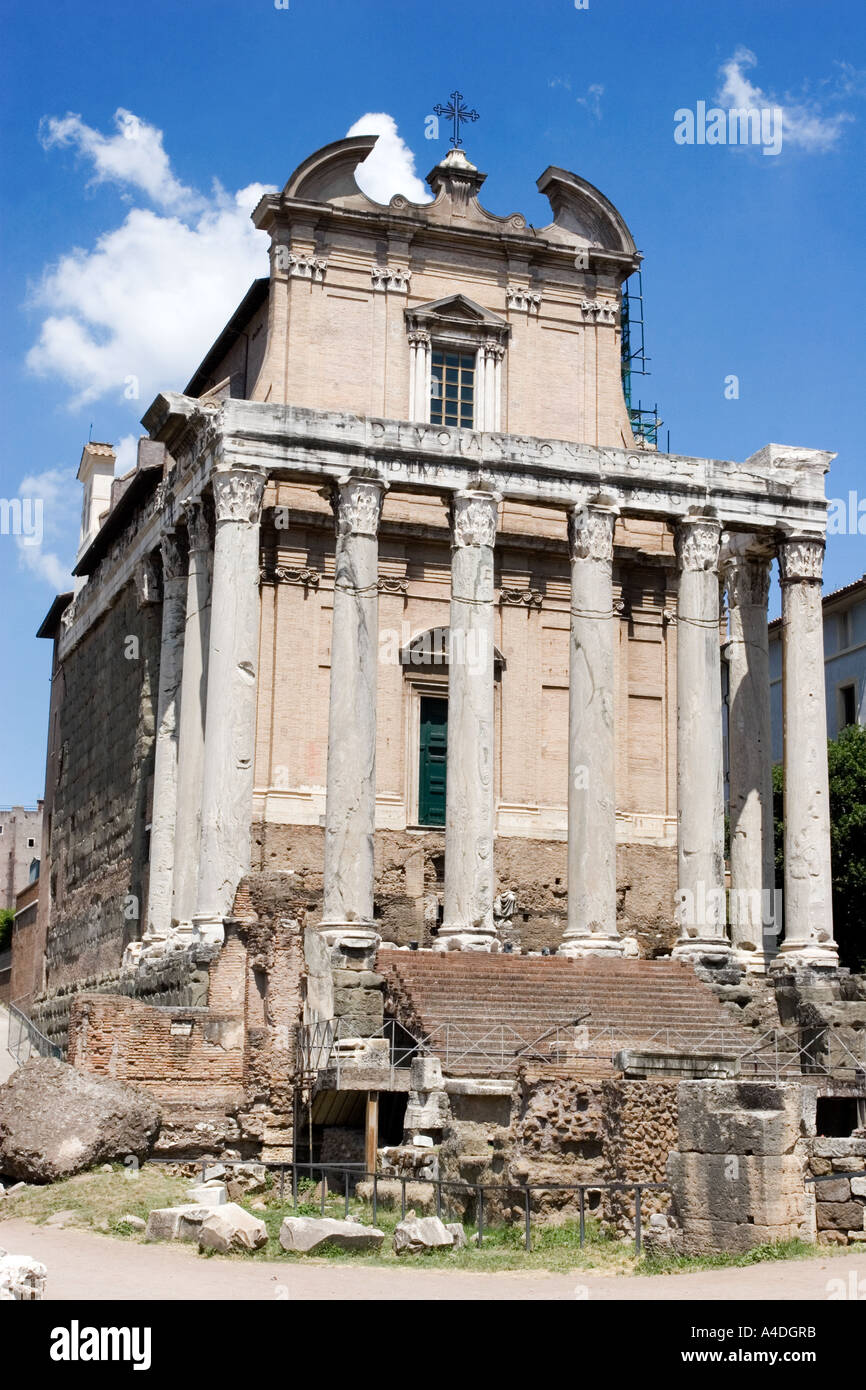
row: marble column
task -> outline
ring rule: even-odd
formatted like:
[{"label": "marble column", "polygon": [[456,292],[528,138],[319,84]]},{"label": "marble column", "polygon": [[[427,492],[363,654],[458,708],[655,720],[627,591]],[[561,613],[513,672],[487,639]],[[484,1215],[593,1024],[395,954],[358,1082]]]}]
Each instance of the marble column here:
[{"label": "marble column", "polygon": [[178,780],[174,854],[173,919],[183,930],[190,928],[195,910],[201,829],[201,805],[204,763],[205,714],[210,613],[212,553],[211,530],[203,499],[184,502],[189,544],[182,688],[180,707]]},{"label": "marble column", "polygon": [[381,480],[353,476],[335,486],[333,500],[336,522],[336,548],[330,666],[323,912],[320,930],[329,945],[371,949],[379,943],[374,920],[374,845],[375,825],[378,634],[378,527],[387,484]]},{"label": "marble column", "polygon": [[499,947],[493,920],[494,848],[494,548],[500,495],[491,491],[469,490],[456,493],[452,501],[452,540],[449,662],[444,902],[443,922],[436,940],[436,949],[490,950]]},{"label": "marble column", "polygon": [[160,545],[163,569],[163,597],[150,841],[147,924],[144,941],[167,938],[171,928],[177,781],[179,705],[184,643],[184,626],[186,595],[186,557],[177,533],[169,532],[162,537]]},{"label": "marble column", "polygon": [[838,953],[833,937],[829,805],[822,598],[823,536],[796,535],[783,540],[778,548],[782,591],[783,724],[784,734],[784,940],[773,967],[838,966]]},{"label": "marble column", "polygon": [[730,612],[730,637],[728,645],[728,714],[730,865],[731,878],[729,908],[734,963],[751,972],[763,972],[776,947],[774,912],[774,863],[770,693],[767,614],[771,557],[754,551],[755,537],[733,537],[727,545],[723,566]]},{"label": "marble column", "polygon": [[266,479],[265,473],[245,467],[215,471],[212,476],[215,518],[211,614],[209,637],[204,759],[198,884],[194,924],[201,938],[221,943],[224,937],[223,922],[231,910],[238,883],[249,870],[256,710],[256,682],[259,642],[259,539],[261,506]]},{"label": "marble column", "polygon": [[569,540],[571,564],[571,621],[569,673],[568,918],[560,953],[567,956],[620,955],[623,949],[616,926],[616,839],[614,677],[615,623],[612,588],[613,538],[617,511],[606,505],[590,504],[574,508],[569,515]]},{"label": "marble column", "polygon": [[408,335],[410,358],[410,393],[409,416],[410,421],[425,422],[429,419],[429,390],[431,342],[430,332],[423,330],[412,330]]},{"label": "marble column", "polygon": [[731,950],[726,935],[724,872],[723,768],[721,701],[719,558],[721,524],[710,516],[691,516],[678,523],[676,540],[680,574],[676,622],[677,674],[678,893],[675,915],[681,934],[672,954],[687,959],[710,957],[723,960]]}]

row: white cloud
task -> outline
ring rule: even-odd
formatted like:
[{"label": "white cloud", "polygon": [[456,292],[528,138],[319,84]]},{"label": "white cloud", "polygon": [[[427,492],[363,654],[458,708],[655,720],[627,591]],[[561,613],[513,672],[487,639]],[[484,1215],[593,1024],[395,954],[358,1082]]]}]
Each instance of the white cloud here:
[{"label": "white cloud", "polygon": [[121,477],[137,466],[137,457],[138,435],[130,434],[121,438],[115,446],[116,459],[114,473],[115,477]]},{"label": "white cloud", "polygon": [[577,104],[583,105],[596,120],[600,120],[602,115],[601,108],[601,98],[606,90],[602,84],[590,84],[584,97],[577,97]]},{"label": "white cloud", "polygon": [[356,178],[359,186],[371,199],[386,205],[395,194],[400,193],[415,202],[427,202],[432,199],[429,190],[415,172],[415,156],[399,135],[394,118],[386,113],[365,113],[346,133],[348,137],[366,134],[378,134],[379,138],[373,151],[358,168]]},{"label": "white cloud", "polygon": [[106,136],[85,124],[79,115],[70,112],[63,118],[42,118],[39,135],[44,148],[71,145],[93,165],[92,183],[112,182],[131,186],[144,192],[152,202],[168,210],[190,213],[204,206],[201,196],[181,183],[172,173],[168,157],[163,147],[163,133],[124,108],[118,108],[113,119],[117,134]]},{"label": "white cloud", "polygon": [[[751,82],[746,73],[758,63],[755,54],[745,47],[739,47],[720,69],[721,86],[716,99],[719,105],[728,108],[762,108],[779,107],[783,110],[782,129],[784,142],[809,152],[825,152],[835,145],[845,124],[855,119],[850,113],[823,114],[817,101],[786,97],[782,99],[767,93]],[[845,76],[838,89],[845,94],[852,94],[856,88],[852,78],[858,75],[851,69]]]},{"label": "white cloud", "polygon": [[47,583],[57,592],[72,588],[71,561],[60,557],[69,547],[70,538],[76,536],[81,506],[81,491],[73,469],[56,468],[23,477],[17,493],[22,500],[22,511],[30,523],[27,527],[29,534],[15,535],[20,565],[40,580]]},{"label": "white cloud", "polygon": [[255,229],[248,216],[267,186],[254,183],[232,195],[216,184],[209,198],[183,187],[172,173],[162,146],[162,133],[123,110],[114,117],[121,134],[105,138],[74,117],[44,123],[48,147],[73,143],[93,166],[95,179],[135,189],[166,212],[134,206],[118,227],[101,235],[92,249],[73,247],[45,272],[31,295],[31,305],[45,313],[37,341],[26,358],[30,368],[39,375],[58,378],[70,388],[72,407],[106,397],[130,401],[139,415],[159,389],[183,387],[255,277],[268,274],[267,237]]}]

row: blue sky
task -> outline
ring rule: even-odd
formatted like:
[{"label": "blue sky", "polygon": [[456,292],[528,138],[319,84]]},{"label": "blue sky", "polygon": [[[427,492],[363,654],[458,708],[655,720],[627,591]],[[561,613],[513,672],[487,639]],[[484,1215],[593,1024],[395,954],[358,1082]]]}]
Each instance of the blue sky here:
[{"label": "blue sky", "polygon": [[[0,498],[40,496],[44,504],[42,546],[0,534],[4,672],[0,756],[0,804],[36,801],[43,784],[50,651],[33,635],[73,559],[81,504],[74,473],[86,438],[119,442],[127,462],[142,413],[159,387],[180,388],[264,261],[246,215],[259,185],[281,185],[304,155],[345,133],[366,113],[388,113],[399,133],[380,160],[379,180],[422,178],[448,146],[425,138],[425,118],[457,86],[482,115],[466,136],[467,153],[489,175],[481,199],[497,214],[519,210],[538,226],[551,219],[534,181],[549,163],[566,166],[598,185],[622,211],[644,256],[645,310],[652,376],[637,387],[645,402],[658,402],[673,451],[741,459],[770,440],[837,451],[827,490],[834,497],[862,496],[864,330],[863,253],[866,105],[866,8],[857,0],[646,3],[642,0],[543,0],[539,3],[350,4],[345,0],[196,0],[39,6],[5,1],[2,65],[2,385],[4,422]],[[783,108],[783,144],[778,156],[735,145],[677,145],[674,112],[703,102],[728,108],[751,91],[753,104]],[[825,588],[838,587],[866,570],[866,536],[834,535],[828,547]],[[740,395],[726,398],[725,380],[737,376]]]}]

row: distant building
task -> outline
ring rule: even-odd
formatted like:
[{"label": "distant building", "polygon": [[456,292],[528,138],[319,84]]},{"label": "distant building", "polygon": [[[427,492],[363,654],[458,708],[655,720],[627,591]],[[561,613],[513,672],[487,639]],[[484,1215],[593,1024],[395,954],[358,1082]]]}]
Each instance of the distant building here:
[{"label": "distant building", "polygon": [[[828,738],[834,739],[846,726],[857,723],[866,726],[866,574],[823,598],[825,682]],[[769,624],[769,648],[771,695],[772,755],[774,763],[782,761],[782,659],[781,618]]]},{"label": "distant building", "polygon": [[41,799],[35,807],[14,806],[0,811],[0,909],[15,909],[16,894],[29,883],[32,861],[40,859],[43,804]]}]

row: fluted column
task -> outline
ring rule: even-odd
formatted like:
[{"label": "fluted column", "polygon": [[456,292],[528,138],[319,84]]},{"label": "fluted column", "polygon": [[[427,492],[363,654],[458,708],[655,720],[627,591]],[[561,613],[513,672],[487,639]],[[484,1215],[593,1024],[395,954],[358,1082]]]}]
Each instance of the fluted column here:
[{"label": "fluted column", "polygon": [[827,738],[824,669],[822,594],[823,537],[793,536],[780,543],[779,556],[782,599],[783,711],[784,745],[784,940],[773,967],[838,965],[838,952],[833,938]]},{"label": "fluted column", "polygon": [[591,504],[574,508],[569,517],[569,539],[571,563],[571,625],[569,675],[568,918],[560,954],[575,956],[622,954],[616,923],[616,825],[614,697],[614,620],[612,582],[613,541],[616,511],[608,506]]},{"label": "fluted column", "polygon": [[493,920],[494,772],[494,587],[493,558],[500,494],[479,490],[456,492],[451,511],[452,535],[444,897],[443,923],[437,938],[436,949],[489,950],[498,943]]},{"label": "fluted column", "polygon": [[373,946],[379,941],[374,922],[374,871],[376,724],[378,643],[378,527],[387,484],[380,480],[353,476],[335,486],[333,501],[337,532],[331,642],[323,912],[320,930],[330,945]]},{"label": "fluted column", "polygon": [[259,542],[261,505],[266,479],[265,473],[245,468],[233,468],[212,474],[215,518],[211,617],[209,639],[202,808],[197,903],[194,923],[204,940],[223,941],[223,920],[230,911],[238,883],[249,869],[255,735],[256,691],[259,639]]},{"label": "fluted column", "polygon": [[429,385],[431,340],[430,333],[425,330],[413,330],[408,335],[410,358],[410,397],[409,420],[426,423],[429,417]]},{"label": "fluted column", "polygon": [[184,621],[186,598],[186,557],[178,536],[172,531],[163,536],[160,545],[163,569],[163,599],[150,843],[146,941],[167,938],[171,929],[175,823],[176,815],[179,701],[184,643]]},{"label": "fluted column", "polygon": [[199,498],[185,503],[189,549],[178,754],[177,805],[174,851],[173,920],[184,928],[190,925],[195,911],[201,828],[201,804],[204,764],[207,669],[210,617],[212,553],[211,531],[203,500]]},{"label": "fluted column", "polygon": [[722,722],[721,709],[719,557],[721,524],[714,518],[696,515],[678,523],[676,540],[680,572],[676,624],[677,668],[678,895],[675,915],[681,932],[673,955],[688,958],[729,954],[725,922]]},{"label": "fluted column", "polygon": [[729,914],[735,963],[750,971],[765,971],[768,957],[775,952],[774,919],[774,865],[770,693],[767,614],[771,557],[752,551],[753,537],[731,539],[723,565],[730,611],[730,638],[728,646],[728,727],[731,889]]}]

